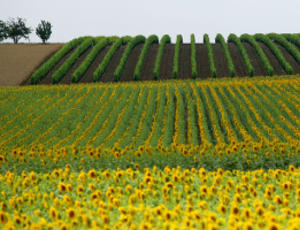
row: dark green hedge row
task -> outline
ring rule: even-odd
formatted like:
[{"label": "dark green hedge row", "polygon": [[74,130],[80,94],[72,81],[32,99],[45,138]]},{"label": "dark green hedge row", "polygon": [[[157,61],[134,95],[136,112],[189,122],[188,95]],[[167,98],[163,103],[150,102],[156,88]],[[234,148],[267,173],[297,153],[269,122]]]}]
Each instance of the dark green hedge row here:
[{"label": "dark green hedge row", "polygon": [[224,38],[221,34],[217,34],[216,39],[215,37],[215,42],[220,44],[221,45],[225,55],[225,57],[229,71],[230,76],[233,77],[236,75],[235,67],[234,66],[229,50]]},{"label": "dark green hedge row", "polygon": [[204,36],[204,43],[207,49],[208,53],[208,55],[210,66],[211,77],[216,78],[217,74],[216,75],[216,70],[214,60],[213,53],[211,45],[209,38],[209,37],[206,33]]},{"label": "dark green hedge row", "polygon": [[30,79],[31,80],[31,84],[36,84],[44,78],[55,66],[61,59],[75,47],[81,43],[85,38],[86,37],[82,37],[74,39],[67,43],[58,51],[47,61],[39,68],[34,72]]},{"label": "dark green hedge row", "polygon": [[119,81],[122,74],[124,70],[125,66],[126,62],[127,63],[129,56],[131,52],[138,44],[143,43],[146,41],[145,37],[141,35],[139,35],[130,40],[130,41],[125,49],[125,50],[121,58],[120,62],[117,67],[114,73],[114,79],[115,81]]},{"label": "dark green hedge row", "polygon": [[265,69],[266,69],[268,75],[271,76],[273,75],[274,71],[274,70],[269,61],[264,52],[257,42],[256,41],[254,37],[248,34],[244,34],[240,37],[241,41],[249,43],[255,50],[258,55],[260,58],[263,64]]},{"label": "dark green hedge row", "polygon": [[158,43],[159,41],[158,37],[156,35],[152,35],[147,38],[145,43],[143,47],[140,55],[135,68],[134,73],[134,77],[133,75],[134,80],[139,80],[140,78],[143,66],[144,66],[145,58],[150,47],[152,43]]},{"label": "dark green hedge row", "polygon": [[178,77],[179,69],[179,63],[180,47],[181,43],[182,45],[183,40],[182,35],[177,35],[177,37],[176,41],[174,57],[173,62],[173,77],[176,78]]},{"label": "dark green hedge row", "polygon": [[66,75],[71,68],[83,53],[91,46],[95,43],[95,39],[91,37],[88,37],[81,43],[71,55],[63,64],[58,70],[56,70],[52,76],[52,83],[55,84],[60,82],[62,78]]},{"label": "dark green hedge row", "polygon": [[157,55],[155,62],[155,64],[153,74],[155,80],[157,80],[158,79],[160,74],[160,70],[163,54],[164,49],[165,45],[166,44],[171,42],[171,39],[169,35],[164,35],[161,40],[160,43],[160,44]]},{"label": "dark green hedge row", "polygon": [[291,74],[293,73],[293,69],[291,65],[287,62],[279,48],[277,47],[269,37],[263,34],[255,34],[254,37],[256,40],[261,42],[265,44],[271,51],[278,60],[281,65],[287,74]]},{"label": "dark green hedge row", "polygon": [[227,41],[228,43],[231,42],[235,44],[238,48],[245,63],[247,70],[249,76],[253,76],[254,74],[254,69],[252,65],[247,52],[239,38],[234,34],[230,34]]},{"label": "dark green hedge row", "polygon": [[104,58],[97,68],[93,74],[93,78],[94,82],[96,82],[100,80],[112,58],[124,41],[123,39],[119,38],[119,39],[115,41],[106,54]]},{"label": "dark green hedge row", "polygon": [[293,43],[299,47],[300,49],[300,36],[297,34],[282,34],[282,36],[283,36],[289,41]]},{"label": "dark green hedge row", "polygon": [[81,79],[90,66],[93,62],[101,50],[102,51],[109,43],[109,39],[107,38],[101,38],[96,44],[91,51],[84,60],[81,64],[74,72],[72,76],[72,82],[76,83],[77,82]]},{"label": "dark green hedge row", "polygon": [[296,46],[294,45],[290,42],[283,36],[278,34],[273,33],[269,33],[271,34],[266,35],[271,39],[285,48],[293,57],[297,62],[299,65],[300,63],[300,53]]},{"label": "dark green hedge row", "polygon": [[192,74],[192,78],[194,78],[198,77],[197,66],[196,53],[195,36],[193,33],[191,36],[191,60]]}]

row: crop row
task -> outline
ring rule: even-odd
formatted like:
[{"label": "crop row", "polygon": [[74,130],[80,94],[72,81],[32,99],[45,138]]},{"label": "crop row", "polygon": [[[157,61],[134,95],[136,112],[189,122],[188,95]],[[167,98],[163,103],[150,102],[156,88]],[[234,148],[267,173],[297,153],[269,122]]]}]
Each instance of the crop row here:
[{"label": "crop row", "polygon": [[[92,86],[87,88],[77,87],[58,92],[41,89],[39,96],[40,100],[34,99],[35,95],[26,95],[26,91],[15,92],[6,96],[13,99],[5,104],[2,109],[11,108],[13,104],[25,95],[29,103],[19,104],[17,118],[10,122],[8,117],[1,120],[1,126],[0,147],[15,148],[25,146],[34,146],[42,144],[48,147],[58,145],[62,147],[68,143],[72,144],[72,140],[79,146],[91,145],[95,147],[111,147],[120,145],[125,147],[123,140],[126,139],[126,145],[137,148],[136,142],[130,142],[136,137],[141,137],[138,145],[167,146],[179,144],[207,145],[229,145],[234,143],[265,140],[267,142],[278,140],[291,143],[299,138],[300,116],[298,103],[300,98],[298,89],[289,86],[298,87],[299,83],[296,79],[282,80],[279,85],[276,80],[260,84],[254,82],[234,81],[228,84],[222,83],[210,86],[196,82],[166,84],[152,92],[152,83],[146,86],[134,85],[122,86],[114,85],[109,87],[111,96],[105,96],[105,104],[98,102],[103,90],[102,86]],[[124,124],[132,124],[127,129]],[[94,90],[99,87],[99,93]],[[140,90],[146,94],[139,94]],[[92,111],[85,109],[91,107]]]},{"label": "crop row", "polygon": [[[76,70],[71,73],[73,82],[78,82],[84,75],[95,60],[99,53],[103,51],[105,47],[110,46],[104,57],[95,70],[93,74],[93,78],[95,82],[100,80],[107,69],[109,64],[121,45],[126,45],[119,62],[113,73],[113,77],[115,81],[120,81],[131,53],[137,45],[143,44],[136,64],[135,65],[132,80],[140,80],[146,57],[149,53],[150,48],[153,43],[158,43],[158,38],[155,34],[146,39],[144,36],[140,35],[133,38],[128,36],[120,38],[118,37],[97,37],[99,38],[86,37],[75,39],[65,45],[31,76],[31,83],[36,84],[52,71],[59,61],[74,49],[74,50],[65,61],[51,76],[53,83],[58,83],[65,75],[69,73],[72,67],[82,54],[89,48],[93,46],[90,52],[85,58]],[[264,67],[268,75],[273,76],[274,70],[260,43],[264,43],[279,62],[286,73],[290,75],[294,71],[292,66],[285,58],[282,52],[275,43],[283,47],[295,59],[298,64],[300,63],[300,53],[298,48],[299,44],[299,37],[291,34],[273,34],[268,35],[258,34],[255,35],[243,34],[240,38],[233,34],[230,34],[227,41],[234,43],[237,47],[245,64],[249,77],[254,75],[253,61],[249,57],[243,43],[247,42],[253,47]],[[171,42],[170,36],[164,35],[160,42],[158,51],[156,55],[153,72],[153,79],[159,79],[164,52],[164,48],[166,44]],[[237,75],[235,65],[229,49],[222,35],[218,34],[216,37],[215,42],[220,44],[223,50],[229,72],[229,76],[233,77]],[[183,40],[182,36],[178,34],[175,45],[172,69],[172,74],[173,78],[179,78],[179,73],[181,46]],[[215,57],[212,45],[207,34],[205,34],[203,39],[207,50],[211,77],[217,77],[217,70],[215,64]],[[197,61],[196,40],[194,35],[191,35],[191,77],[195,78],[199,77],[197,69],[198,64]]]}]

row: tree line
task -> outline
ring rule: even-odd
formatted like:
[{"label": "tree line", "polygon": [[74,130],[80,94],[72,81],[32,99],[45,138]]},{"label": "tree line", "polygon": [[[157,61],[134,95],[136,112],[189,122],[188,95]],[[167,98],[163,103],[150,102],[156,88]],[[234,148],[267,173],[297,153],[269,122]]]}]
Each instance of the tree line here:
[{"label": "tree line", "polygon": [[[18,17],[19,18],[12,18],[5,22],[5,21],[0,20],[0,42],[6,39],[12,39],[15,44],[17,44],[21,38],[29,39],[29,35],[33,32],[32,28],[27,26],[26,24],[26,20]],[[41,21],[38,25],[35,30],[36,35],[42,40],[43,44],[47,43],[46,42],[50,37],[52,33],[52,25],[49,21],[42,20]]]}]

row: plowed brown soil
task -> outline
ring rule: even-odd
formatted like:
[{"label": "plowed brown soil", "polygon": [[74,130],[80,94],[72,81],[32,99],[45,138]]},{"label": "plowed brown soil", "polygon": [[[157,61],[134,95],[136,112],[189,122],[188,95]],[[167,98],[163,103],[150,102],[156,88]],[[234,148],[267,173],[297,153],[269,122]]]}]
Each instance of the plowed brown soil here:
[{"label": "plowed brown soil", "polygon": [[206,46],[203,44],[196,44],[196,57],[197,63],[198,77],[201,78],[209,78],[210,76],[210,69],[208,57],[208,52]]},{"label": "plowed brown soil", "polygon": [[142,71],[141,75],[141,79],[139,80],[153,80],[153,75],[154,67],[156,59],[159,46],[159,44],[152,44],[150,47],[145,59],[145,62]]},{"label": "plowed brown soil", "polygon": [[269,60],[269,61],[272,66],[274,70],[274,75],[281,75],[286,74],[282,67],[281,66],[277,59],[273,54],[269,48],[264,44],[262,42],[258,42],[258,43],[263,50]]},{"label": "plowed brown soil", "polygon": [[173,77],[172,71],[173,65],[173,61],[175,49],[175,45],[173,44],[166,44],[164,48],[164,49],[161,66],[160,70],[160,74],[159,79],[163,80],[164,79],[172,79]]},{"label": "plowed brown soil", "polygon": [[228,43],[228,48],[236,71],[236,76],[248,76],[248,74],[247,69],[241,54],[237,46],[233,43]]},{"label": "plowed brown soil", "polygon": [[275,43],[281,51],[284,57],[289,63],[292,67],[294,71],[293,73],[300,73],[300,66],[296,61],[293,56],[289,53],[288,52],[285,48],[280,45]]},{"label": "plowed brown soil", "polygon": [[113,56],[110,62],[107,67],[107,68],[102,77],[100,80],[100,81],[105,82],[114,81],[114,77],[113,74],[116,68],[119,63],[125,49],[126,45],[122,45]]},{"label": "plowed brown soil", "polygon": [[130,81],[134,80],[134,78],[133,76],[137,62],[144,44],[138,44],[131,52],[128,58],[128,60],[126,64],[125,63],[125,67],[121,77],[120,76],[120,81]]},{"label": "plowed brown soil", "polygon": [[19,85],[23,82],[27,80],[32,73],[48,58],[63,45],[61,44],[48,44],[44,45],[40,44],[0,44],[0,86]]},{"label": "plowed brown soil", "polygon": [[109,50],[111,46],[107,46],[102,50],[100,51],[95,59],[87,71],[84,75],[80,82],[86,83],[93,82],[93,74],[100,64],[108,51]]},{"label": "plowed brown soil", "polygon": [[181,44],[180,48],[179,59],[179,64],[180,62],[179,69],[178,78],[182,79],[186,79],[191,78],[191,45],[189,44]]},{"label": "plowed brown soil", "polygon": [[72,82],[72,76],[74,72],[80,65],[86,57],[90,52],[92,50],[92,46],[90,46],[78,59],[71,68],[66,75],[62,78],[60,83],[65,84],[71,84]]},{"label": "plowed brown soil", "polygon": [[230,77],[229,72],[224,52],[220,44],[216,43],[218,44],[212,44],[213,53],[214,57],[215,65],[217,73],[217,76],[218,78],[223,77]]},{"label": "plowed brown soil", "polygon": [[262,62],[254,49],[251,45],[246,42],[244,42],[242,43],[245,48],[247,52],[252,65],[254,69],[254,75],[262,76],[266,76],[267,74],[267,73],[264,67]]}]

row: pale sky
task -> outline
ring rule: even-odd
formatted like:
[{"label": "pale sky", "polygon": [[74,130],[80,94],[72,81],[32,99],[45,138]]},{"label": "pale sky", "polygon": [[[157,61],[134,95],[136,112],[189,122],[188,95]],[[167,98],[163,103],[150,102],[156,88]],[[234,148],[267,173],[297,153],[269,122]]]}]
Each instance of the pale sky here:
[{"label": "pale sky", "polygon": [[[213,42],[217,33],[222,33],[225,38],[232,32],[238,35],[245,33],[267,33],[271,32],[284,33],[300,33],[300,27],[299,23],[300,17],[300,0],[187,0],[68,0],[0,0],[0,19],[5,21],[12,17],[21,17],[27,19],[27,25],[33,28],[37,26],[41,19],[50,21],[53,25],[53,34],[48,42],[67,42],[75,37],[87,35],[96,36],[104,35],[105,36],[115,35],[120,36],[129,35],[133,36],[140,34],[147,36],[151,34],[156,34],[160,37],[164,34],[169,34],[174,44],[177,34],[182,34],[185,42],[190,42],[190,34],[195,33],[197,42],[203,42],[203,33],[208,33]],[[30,42],[40,42],[34,31],[30,37]],[[27,42],[23,40],[20,42]]]}]

